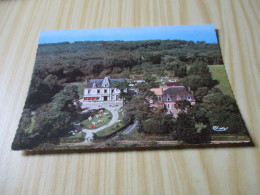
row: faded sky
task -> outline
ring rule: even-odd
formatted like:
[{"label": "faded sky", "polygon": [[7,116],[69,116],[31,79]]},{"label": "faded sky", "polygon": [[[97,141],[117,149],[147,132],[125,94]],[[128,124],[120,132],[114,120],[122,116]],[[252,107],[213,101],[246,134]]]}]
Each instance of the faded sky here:
[{"label": "faded sky", "polygon": [[208,25],[194,25],[172,26],[144,27],[120,28],[93,29],[75,30],[67,30],[45,31],[41,31],[39,39],[39,43],[55,43],[64,42],[87,41],[113,41],[117,40],[126,41],[154,40],[174,40],[174,39],[190,41],[204,41],[208,43],[218,43],[214,25],[210,24]]}]

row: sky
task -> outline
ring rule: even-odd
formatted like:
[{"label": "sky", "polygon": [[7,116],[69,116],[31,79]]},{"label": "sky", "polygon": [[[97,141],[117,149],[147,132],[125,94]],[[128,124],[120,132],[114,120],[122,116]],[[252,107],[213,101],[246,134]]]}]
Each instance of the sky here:
[{"label": "sky", "polygon": [[193,41],[195,42],[200,41],[204,41],[207,43],[218,43],[214,25],[212,23],[207,25],[193,25],[171,26],[143,27],[116,28],[92,29],[66,30],[44,31],[41,32],[39,38],[39,44],[48,43],[70,42],[81,41],[113,41],[117,40],[124,41],[130,41],[153,40],[176,40],[174,39],[180,40]]}]

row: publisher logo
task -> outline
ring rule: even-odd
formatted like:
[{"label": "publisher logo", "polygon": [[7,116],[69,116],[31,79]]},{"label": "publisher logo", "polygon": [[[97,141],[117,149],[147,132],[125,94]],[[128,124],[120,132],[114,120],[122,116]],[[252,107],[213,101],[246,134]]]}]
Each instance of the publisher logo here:
[{"label": "publisher logo", "polygon": [[229,128],[227,127],[214,126],[212,126],[214,127],[211,128],[215,131],[225,131]]}]

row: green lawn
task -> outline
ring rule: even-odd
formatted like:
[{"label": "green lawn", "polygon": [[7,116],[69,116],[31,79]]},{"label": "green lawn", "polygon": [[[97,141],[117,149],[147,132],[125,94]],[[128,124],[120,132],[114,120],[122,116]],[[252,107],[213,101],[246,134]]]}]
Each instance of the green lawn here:
[{"label": "green lawn", "polygon": [[[97,132],[96,135],[100,137],[104,137],[109,135],[115,132],[125,125],[126,124],[121,123],[117,124],[117,122],[115,123],[109,127],[106,128],[102,130]],[[122,112],[118,112],[119,116],[118,120],[122,120],[123,118]]]},{"label": "green lawn", "polygon": [[[89,129],[91,129],[88,127],[93,126],[92,122],[98,123],[94,126],[96,126],[96,128],[102,127],[103,126],[107,124],[111,121],[112,117],[112,113],[106,109],[105,109],[103,113],[99,113],[95,115],[91,118],[94,118],[90,121],[87,119],[81,122],[81,124],[84,128]],[[100,115],[101,115],[101,118],[98,118],[95,116]],[[96,122],[100,120],[104,121],[100,123],[99,123]],[[108,113],[108,115],[105,115],[105,113]]]},{"label": "green lawn", "polygon": [[131,134],[123,135],[121,135],[123,141],[124,140],[134,140],[135,141],[140,140],[144,140],[144,137],[137,131],[137,127]]},{"label": "green lawn", "polygon": [[215,87],[219,89],[224,93],[222,94],[228,95],[232,97],[233,97],[233,95],[228,79],[225,69],[224,65],[210,65],[208,66],[214,80],[220,81],[219,82],[219,84]]},{"label": "green lawn", "polygon": [[33,128],[35,124],[35,117],[34,115],[31,119],[31,123],[29,127],[26,129],[25,128],[25,132],[30,133],[32,133]]},{"label": "green lawn", "polygon": [[96,135],[100,137],[104,137],[109,135],[115,132],[123,126],[124,125],[120,123],[120,124],[115,123],[109,127],[97,132]]},{"label": "green lawn", "polygon": [[72,143],[84,141],[86,134],[87,133],[82,132],[78,132],[80,133],[77,133],[74,135],[68,137],[64,137],[60,138],[60,142],[63,143]]}]

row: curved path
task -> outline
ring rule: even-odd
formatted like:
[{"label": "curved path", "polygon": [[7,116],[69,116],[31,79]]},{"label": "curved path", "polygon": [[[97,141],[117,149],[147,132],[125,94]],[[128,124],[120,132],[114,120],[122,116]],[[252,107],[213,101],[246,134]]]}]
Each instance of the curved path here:
[{"label": "curved path", "polygon": [[[88,107],[92,109],[97,109],[104,108],[108,110],[112,113],[112,117],[111,121],[107,124],[103,126],[96,129],[91,130],[87,129],[83,129],[82,131],[86,133],[85,140],[84,142],[87,143],[93,139],[93,133],[95,133],[104,129],[112,125],[116,122],[117,122],[119,117],[118,113],[119,109],[123,106],[117,103],[113,103],[105,102],[107,103],[103,103],[101,107],[96,107],[98,106],[94,104],[85,106]],[[114,104],[120,105],[116,107],[116,106],[111,107],[108,105],[116,105]]]},{"label": "curved path", "polygon": [[[94,144],[93,148],[100,148],[104,147],[107,143],[114,141],[116,141],[118,139],[118,135],[115,136],[105,141],[100,143]],[[136,122],[135,120],[134,124],[129,125],[122,133],[124,135],[130,134],[137,128],[138,124],[137,120]]]}]

